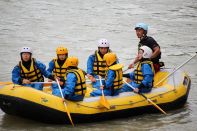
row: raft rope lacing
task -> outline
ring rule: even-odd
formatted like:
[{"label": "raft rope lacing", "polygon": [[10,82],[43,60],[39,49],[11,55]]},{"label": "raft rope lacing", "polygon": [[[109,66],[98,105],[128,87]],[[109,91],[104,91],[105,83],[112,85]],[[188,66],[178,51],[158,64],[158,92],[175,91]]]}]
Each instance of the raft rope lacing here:
[{"label": "raft rope lacing", "polygon": [[[159,96],[161,99],[163,95],[173,92],[176,92],[176,88],[173,88],[173,89],[167,92],[161,93],[151,97],[148,98],[151,99]],[[101,106],[94,107],[81,104],[78,102],[75,103],[77,104],[75,105],[84,107],[88,108],[97,109],[101,109],[105,107],[99,107]],[[146,101],[146,99],[142,100],[141,100],[133,103],[131,100],[129,104],[112,105],[113,106],[121,106],[132,105],[142,102]],[[19,85],[14,84],[13,87],[13,88],[17,87],[21,87],[23,86]],[[159,103],[157,104],[161,104],[163,103]]]},{"label": "raft rope lacing", "polygon": [[[157,95],[150,97],[148,98],[150,99],[154,98],[160,96],[158,97],[162,98],[162,95],[167,94],[171,92],[175,92],[176,90],[177,89],[173,89],[169,91],[164,93],[161,93]],[[146,99],[145,99],[143,100],[142,100],[132,103],[132,101],[130,101],[131,103],[127,104],[115,105],[111,105],[114,106],[123,106],[136,104],[142,102],[146,101]],[[98,109],[105,108],[103,107],[93,107],[85,105],[78,103],[76,103],[77,105],[89,108]],[[159,103],[157,104],[161,104],[163,103]],[[151,104],[150,103],[150,105],[151,105]]]}]

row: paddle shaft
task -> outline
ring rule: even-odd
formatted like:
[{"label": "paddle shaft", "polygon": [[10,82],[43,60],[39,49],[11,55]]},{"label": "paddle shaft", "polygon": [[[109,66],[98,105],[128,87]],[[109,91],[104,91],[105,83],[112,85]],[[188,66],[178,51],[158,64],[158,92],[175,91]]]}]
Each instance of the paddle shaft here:
[{"label": "paddle shaft", "polygon": [[[66,110],[68,116],[73,127],[74,127],[74,124],[71,117],[70,113],[68,109],[65,101],[64,102],[64,103]],[[64,97],[58,80],[57,78],[56,81],[58,85],[61,95],[61,96],[64,100]]]},{"label": "paddle shaft", "polygon": [[128,68],[124,70],[123,69],[123,73],[124,73],[129,70],[132,70],[130,72],[134,71],[134,68],[130,69]]},{"label": "paddle shaft", "polygon": [[[99,76],[100,87],[101,86],[103,86],[101,76]],[[104,92],[102,88],[102,94],[104,97]]]},{"label": "paddle shaft", "polygon": [[[31,84],[54,84],[55,83],[56,84],[58,82],[31,82]],[[92,82],[90,80],[86,80],[86,82]],[[96,79],[96,80],[100,80],[100,79]],[[101,79],[101,80],[105,80],[103,79]]]},{"label": "paddle shaft", "polygon": [[54,84],[55,83],[56,84],[58,82],[31,82],[31,84]]},{"label": "paddle shaft", "polygon": [[[101,76],[99,76],[100,86],[103,86]],[[103,88],[102,90],[102,95],[104,95]]]},{"label": "paddle shaft", "polygon": [[[91,82],[91,80],[86,80],[86,82]],[[96,79],[96,81],[99,80],[101,79]],[[100,80],[104,80],[106,79],[102,79]]]},{"label": "paddle shaft", "polygon": [[102,81],[103,80],[105,80],[100,77],[102,76],[99,76],[100,87],[101,86],[103,86]]},{"label": "paddle shaft", "polygon": [[0,82],[0,86],[14,84],[11,82]]},{"label": "paddle shaft", "polygon": [[123,69],[123,73],[129,70],[129,68],[128,68],[124,70]]},{"label": "paddle shaft", "polygon": [[185,65],[186,64],[197,55],[197,51],[195,55],[194,55],[186,61],[182,63],[179,67],[175,68],[175,70],[171,73],[158,82],[155,86],[159,86],[158,85],[169,77],[173,74],[179,69]]},{"label": "paddle shaft", "polygon": [[[162,113],[167,114],[164,110],[161,109],[158,105],[148,98],[143,94],[141,93],[136,93],[142,96],[143,97],[153,105],[162,112]],[[128,83],[124,80],[123,79],[124,83],[125,83],[131,88],[134,90],[135,88]]]},{"label": "paddle shaft", "polygon": [[145,98],[147,100],[158,109],[164,114],[168,114],[163,110],[155,103],[144,95],[145,94],[140,93],[139,94]]},{"label": "paddle shaft", "polygon": [[[102,95],[100,101],[102,100],[101,104],[108,109],[110,109],[110,107],[109,103],[105,97],[103,89],[102,90]],[[101,76],[99,76],[100,86],[103,86]]]},{"label": "paddle shaft", "polygon": [[[31,84],[52,84],[57,82],[31,82]],[[13,84],[13,82],[0,82],[0,86],[1,85]]]}]

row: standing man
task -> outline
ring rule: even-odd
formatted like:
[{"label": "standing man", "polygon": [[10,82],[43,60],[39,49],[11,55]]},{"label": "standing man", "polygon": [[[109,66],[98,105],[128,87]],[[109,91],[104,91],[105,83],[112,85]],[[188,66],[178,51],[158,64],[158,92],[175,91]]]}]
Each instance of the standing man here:
[{"label": "standing man", "polygon": [[31,82],[44,82],[44,76],[50,79],[55,80],[53,75],[50,72],[46,71],[46,66],[42,63],[38,61],[34,58],[32,58],[32,51],[30,47],[23,47],[20,52],[21,60],[18,65],[15,66],[12,72],[12,79],[13,83],[22,85],[32,87],[36,89],[41,90],[43,89],[43,85],[39,83],[35,84],[31,84]]},{"label": "standing man", "polygon": [[[148,30],[148,25],[144,23],[137,23],[135,27],[137,37],[140,39],[138,46],[138,52],[141,46],[148,46],[153,52],[150,58],[154,65],[155,71],[156,72],[158,72],[160,69],[159,59],[161,58],[161,53],[159,44],[151,37],[149,36],[147,36]],[[138,56],[137,56],[134,61],[130,64],[128,68],[129,68],[129,69],[134,67],[134,66],[139,60]]]}]

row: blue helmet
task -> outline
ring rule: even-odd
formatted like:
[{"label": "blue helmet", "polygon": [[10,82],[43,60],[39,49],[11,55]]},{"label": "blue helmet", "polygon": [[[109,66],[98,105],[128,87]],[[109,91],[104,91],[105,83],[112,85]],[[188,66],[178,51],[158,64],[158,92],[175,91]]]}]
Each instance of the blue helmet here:
[{"label": "blue helmet", "polygon": [[142,29],[147,32],[148,30],[148,25],[144,23],[137,23],[135,27],[135,30],[140,29]]}]

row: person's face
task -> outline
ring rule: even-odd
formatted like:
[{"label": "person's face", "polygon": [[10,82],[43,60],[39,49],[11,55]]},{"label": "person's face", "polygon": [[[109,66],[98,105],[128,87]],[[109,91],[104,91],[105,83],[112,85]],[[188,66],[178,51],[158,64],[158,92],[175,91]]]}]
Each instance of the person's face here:
[{"label": "person's face", "polygon": [[144,30],[142,29],[136,29],[136,34],[138,38],[142,38],[144,35]]},{"label": "person's face", "polygon": [[144,50],[143,52],[143,50],[139,50],[138,54],[138,58],[140,61],[143,57]]},{"label": "person's face", "polygon": [[62,55],[58,55],[58,59],[61,60],[65,60],[67,55],[65,54],[60,54]]},{"label": "person's face", "polygon": [[102,55],[104,55],[108,52],[108,48],[106,47],[99,47],[99,50]]},{"label": "person's face", "polygon": [[31,58],[31,57],[30,53],[22,53],[22,60],[26,62],[30,60]]}]

